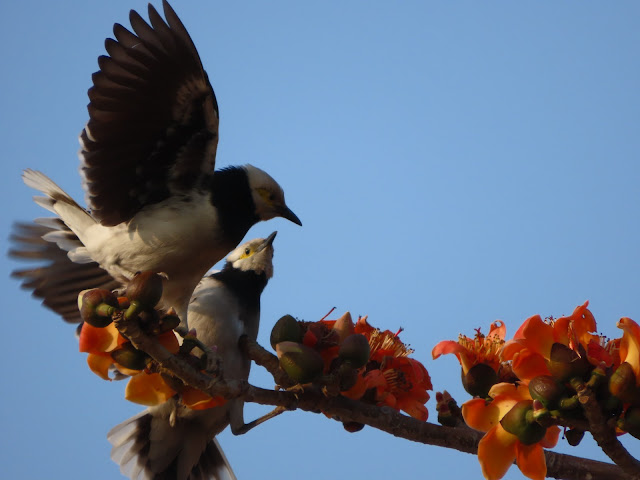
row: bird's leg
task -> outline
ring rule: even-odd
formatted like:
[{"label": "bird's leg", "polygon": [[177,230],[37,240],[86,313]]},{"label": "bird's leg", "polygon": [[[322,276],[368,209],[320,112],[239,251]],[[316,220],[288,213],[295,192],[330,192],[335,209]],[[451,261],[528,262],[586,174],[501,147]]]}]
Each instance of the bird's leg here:
[{"label": "bird's leg", "polygon": [[197,332],[194,328],[190,331],[186,331],[182,325],[173,330],[183,338],[181,346],[181,352],[188,353],[197,347],[203,354],[199,357],[204,360],[204,365],[203,369],[210,374],[217,376],[221,375],[221,369],[220,360],[217,354],[217,349],[209,347],[197,338]]},{"label": "bird's leg", "polygon": [[230,418],[231,420],[230,424],[232,433],[235,435],[241,435],[246,433],[255,427],[265,422],[266,421],[279,415],[288,409],[280,405],[270,412],[248,423],[245,423],[242,415],[242,404],[241,406],[239,415],[239,419],[234,413],[235,408],[232,407]]}]

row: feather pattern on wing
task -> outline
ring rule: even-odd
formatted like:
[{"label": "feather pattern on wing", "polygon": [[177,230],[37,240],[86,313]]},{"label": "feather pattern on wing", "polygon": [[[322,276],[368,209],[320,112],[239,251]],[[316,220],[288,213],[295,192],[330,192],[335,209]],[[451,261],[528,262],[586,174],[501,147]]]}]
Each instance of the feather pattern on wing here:
[{"label": "feather pattern on wing", "polygon": [[98,57],[99,71],[93,74],[93,85],[89,90],[89,120],[80,136],[81,173],[92,215],[105,226],[112,226],[129,220],[146,205],[157,203],[171,196],[207,186],[213,173],[218,139],[219,112],[216,98],[193,42],[185,28],[166,0],[163,4],[166,22],[153,6],[149,5],[150,25],[135,11],[130,12],[130,21],[133,33],[118,23],[114,27],[114,39],[106,39],[105,46],[108,56]]}]

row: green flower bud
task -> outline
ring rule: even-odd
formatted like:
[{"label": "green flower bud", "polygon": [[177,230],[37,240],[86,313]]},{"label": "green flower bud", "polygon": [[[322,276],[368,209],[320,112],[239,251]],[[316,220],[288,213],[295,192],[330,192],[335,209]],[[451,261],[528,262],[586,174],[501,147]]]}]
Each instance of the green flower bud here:
[{"label": "green flower bud", "polygon": [[631,365],[627,362],[623,362],[610,377],[609,384],[609,392],[624,402],[631,403],[637,394],[635,374]]},{"label": "green flower bud", "polygon": [[103,328],[112,323],[112,316],[116,311],[119,306],[117,298],[111,291],[104,289],[92,289],[81,292],[78,298],[78,304],[81,316],[83,320],[90,325],[99,328]]},{"label": "green flower bud", "polygon": [[137,349],[130,343],[125,343],[119,348],[111,352],[111,356],[114,361],[126,368],[133,370],[143,370],[146,366],[148,356],[143,352]]},{"label": "green flower bud", "polygon": [[271,331],[270,342],[273,349],[276,349],[276,345],[281,342],[289,341],[299,343],[302,341],[302,332],[297,320],[292,315],[285,315],[278,320]]},{"label": "green flower bud", "polygon": [[542,426],[538,423],[532,420],[533,410],[533,401],[527,400],[522,400],[515,405],[500,421],[503,428],[508,432],[518,437],[521,442],[526,445],[533,445],[543,439],[546,433],[546,428]]},{"label": "green flower bud", "polygon": [[162,277],[158,274],[151,272],[140,272],[133,277],[127,286],[126,295],[131,302],[139,302],[142,309],[152,309],[160,300],[163,292]]},{"label": "green flower bud", "polygon": [[462,371],[462,382],[463,386],[468,393],[474,397],[487,398],[489,390],[498,382],[498,376],[496,371],[489,365],[482,363],[478,363],[469,369],[466,375]]},{"label": "green flower bud", "polygon": [[529,391],[533,400],[539,400],[546,409],[553,409],[557,407],[561,398],[565,393],[565,389],[562,385],[555,381],[553,377],[549,376],[539,376],[532,379],[529,384]]},{"label": "green flower bud", "polygon": [[168,331],[174,329],[180,325],[180,318],[176,315],[170,314],[166,314],[159,318],[158,319],[156,324],[151,328],[151,333],[155,335],[159,335]]},{"label": "green flower bud", "polygon": [[356,383],[358,378],[358,374],[356,369],[352,365],[348,363],[343,363],[338,367],[337,372],[339,389],[341,392],[346,391],[352,388]]},{"label": "green flower bud", "polygon": [[640,439],[640,406],[633,406],[629,407],[625,413],[624,418],[623,429],[636,438]]},{"label": "green flower bud", "polygon": [[368,363],[370,354],[370,346],[366,337],[361,334],[352,334],[345,338],[339,349],[338,355],[341,359],[355,368],[359,368],[364,366]]},{"label": "green flower bud", "polygon": [[581,356],[575,351],[569,347],[561,343],[554,343],[551,349],[550,360],[546,362],[551,374],[557,381],[566,381],[574,377],[585,378],[591,369],[591,366],[587,359],[585,354]]},{"label": "green flower bud", "polygon": [[280,363],[281,367],[294,382],[299,383],[309,383],[321,374],[324,368],[324,361],[319,353],[306,345],[288,341],[281,342],[276,345],[276,350]]}]

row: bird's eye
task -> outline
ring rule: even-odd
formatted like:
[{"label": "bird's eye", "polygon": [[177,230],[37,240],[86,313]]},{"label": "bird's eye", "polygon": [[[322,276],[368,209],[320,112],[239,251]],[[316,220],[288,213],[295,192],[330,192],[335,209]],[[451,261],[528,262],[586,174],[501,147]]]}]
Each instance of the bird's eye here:
[{"label": "bird's eye", "polygon": [[244,253],[248,256],[251,252],[251,249],[250,248],[246,248]]}]

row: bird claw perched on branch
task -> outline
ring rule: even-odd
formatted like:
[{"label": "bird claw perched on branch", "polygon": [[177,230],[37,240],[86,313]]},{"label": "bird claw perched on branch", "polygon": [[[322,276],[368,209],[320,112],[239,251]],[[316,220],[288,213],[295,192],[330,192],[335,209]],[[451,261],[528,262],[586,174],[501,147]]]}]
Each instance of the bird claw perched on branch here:
[{"label": "bird claw perched on branch", "polygon": [[202,369],[211,375],[217,377],[222,375],[222,368],[220,358],[215,348],[210,347],[197,338],[197,333],[195,329],[189,330],[182,326],[175,329],[175,331],[184,339],[181,348],[181,353],[191,353],[193,349],[197,348],[201,351],[202,355],[200,356],[202,364]]}]

